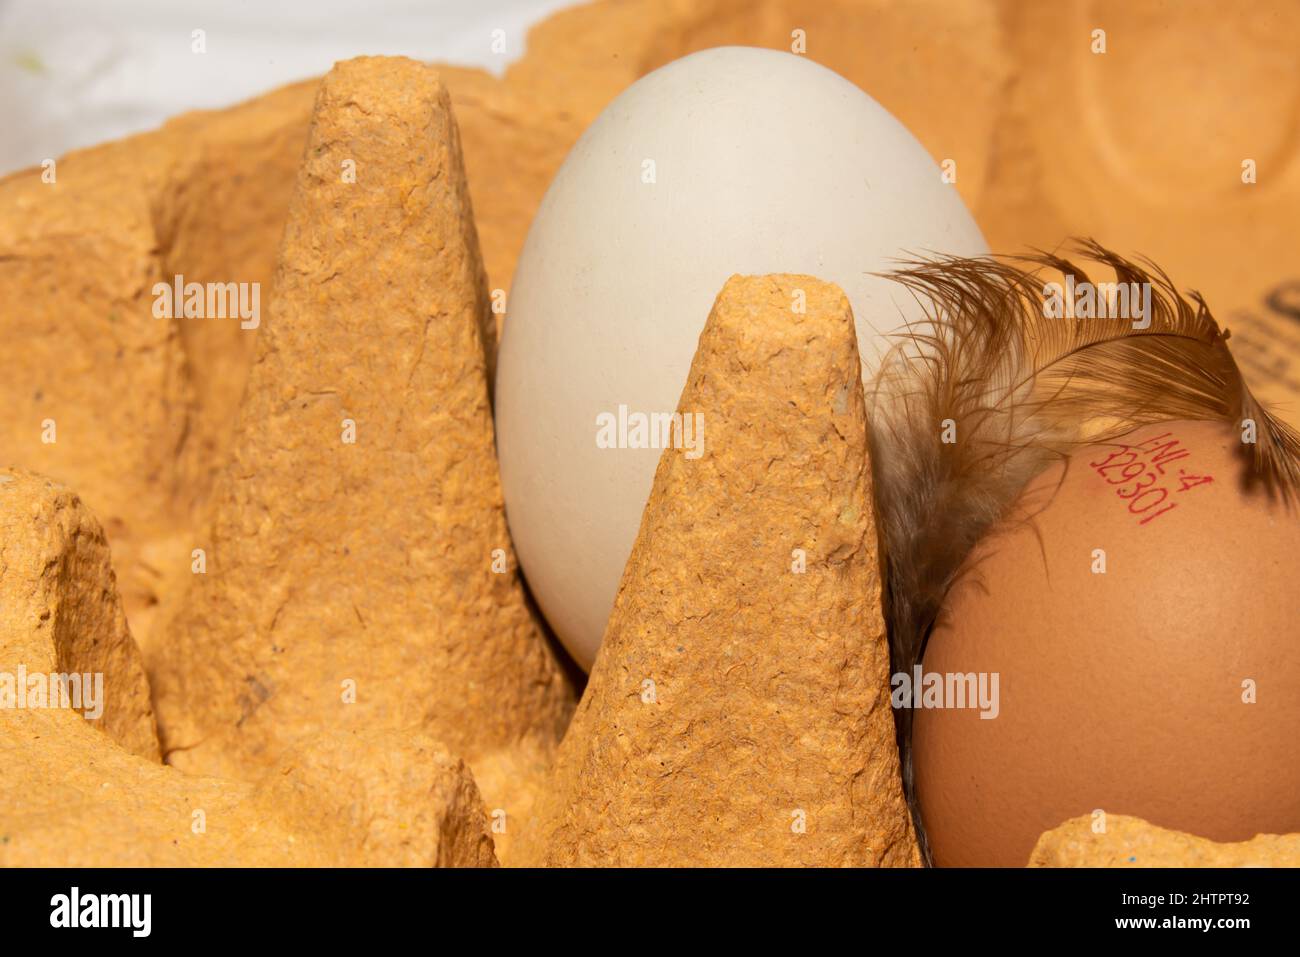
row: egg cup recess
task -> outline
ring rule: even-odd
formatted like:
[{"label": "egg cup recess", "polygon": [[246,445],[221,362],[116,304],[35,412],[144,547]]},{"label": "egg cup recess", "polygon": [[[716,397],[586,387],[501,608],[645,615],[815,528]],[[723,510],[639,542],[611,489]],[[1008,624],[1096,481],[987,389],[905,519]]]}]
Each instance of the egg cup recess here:
[{"label": "egg cup recess", "polygon": [[[437,71],[410,59],[384,57],[339,62],[319,85],[277,255],[274,301],[261,324],[237,423],[205,497],[204,519],[170,530],[148,554],[161,568],[179,568],[145,641],[136,646],[92,502],[26,469],[0,471],[0,673],[17,661],[47,672],[66,662],[106,674],[106,689],[125,703],[112,721],[92,722],[68,708],[0,708],[7,769],[0,786],[0,865],[89,866],[496,866],[504,856],[574,708],[574,686],[529,606],[514,564],[498,482],[488,385],[492,316],[450,96]],[[180,384],[172,402],[98,403],[106,416],[134,414],[151,429],[122,427],[125,437],[155,436],[179,460],[166,466],[200,484],[182,419],[170,433],[149,417],[184,409],[192,382],[176,327],[142,325],[149,302],[116,317],[153,345],[123,355],[145,384]],[[59,418],[59,444],[77,452],[86,439],[75,415]],[[509,832],[492,829],[508,813]]]}]

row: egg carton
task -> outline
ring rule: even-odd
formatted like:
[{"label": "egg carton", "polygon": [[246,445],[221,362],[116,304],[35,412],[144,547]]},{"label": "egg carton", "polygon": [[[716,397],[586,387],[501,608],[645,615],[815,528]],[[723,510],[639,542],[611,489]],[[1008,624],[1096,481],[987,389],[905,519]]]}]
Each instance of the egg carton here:
[{"label": "egg carton", "polygon": [[[920,859],[902,791],[885,694],[887,670],[866,448],[840,438],[824,486],[790,517],[835,533],[771,578],[771,593],[738,593],[727,562],[768,520],[736,491],[755,478],[742,462],[698,487],[665,456],[606,639],[628,669],[598,664],[571,725],[580,677],[553,647],[519,583],[500,503],[487,390],[508,278],[537,203],[569,147],[601,108],[636,77],[691,50],[726,42],[790,49],[792,44],[868,89],[958,173],[954,182],[996,249],[1052,242],[1102,221],[1112,244],[1150,249],[1177,274],[1195,275],[1242,317],[1264,389],[1299,394],[1293,345],[1283,235],[1300,199],[1287,166],[1252,192],[1190,149],[1143,178],[1153,152],[1115,150],[1104,121],[1076,83],[1092,62],[1077,50],[1045,57],[1042,42],[1082,16],[992,4],[771,3],[760,18],[727,4],[631,3],[567,10],[532,31],[528,55],[499,80],[473,70],[366,59],[232,109],[182,116],[153,133],[82,151],[0,182],[0,333],[22,356],[6,370],[0,441],[6,543],[37,518],[42,573],[8,572],[4,585],[45,604],[4,603],[5,649],[49,669],[78,658],[137,703],[144,669],[153,681],[165,767],[147,746],[156,721],[147,707],[99,730],[68,711],[1,712],[16,766],[5,805],[15,814],[38,795],[46,823],[0,847],[2,863],[319,863],[378,864],[764,863],[917,865]],[[743,279],[721,291],[691,376],[697,383],[739,302],[755,308],[794,280],[815,294],[834,370],[858,369],[843,294],[811,276]],[[709,568],[709,601],[754,633],[786,608],[791,618],[755,644],[701,662],[687,653],[715,631],[674,554]],[[721,423],[755,414],[765,386],[759,377],[715,398]],[[102,621],[116,653],[87,648],[71,626],[32,635],[30,621]],[[702,533],[667,502],[741,509],[732,525]],[[1209,217],[1220,235],[1266,239],[1229,257],[1191,239]],[[375,835],[365,806],[408,807],[409,832]],[[1062,95],[1102,127],[1089,137],[1067,129]],[[433,332],[411,325],[415,304],[435,302],[448,320]],[[66,787],[100,795],[93,811],[57,809]],[[110,788],[75,784],[93,756]],[[934,98],[920,79],[944,75],[951,96]],[[768,692],[722,702],[723,688],[761,686]],[[861,415],[859,392],[825,421]],[[798,377],[798,371],[762,362],[759,375]],[[406,767],[424,767],[429,781],[412,791]],[[81,500],[29,473],[48,474],[86,497]],[[1148,76],[1157,97],[1177,69]],[[367,98],[384,123],[349,111]],[[423,277],[430,246],[450,251]],[[826,618],[817,641],[806,640],[809,619]],[[433,789],[442,797],[426,809],[414,797]],[[788,753],[814,739],[808,763]]]}]

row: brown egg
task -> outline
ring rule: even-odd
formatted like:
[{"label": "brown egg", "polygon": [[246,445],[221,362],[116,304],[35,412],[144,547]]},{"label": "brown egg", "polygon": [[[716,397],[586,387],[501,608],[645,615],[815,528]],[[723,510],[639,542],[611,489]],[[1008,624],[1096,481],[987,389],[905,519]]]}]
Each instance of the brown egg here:
[{"label": "brown egg", "polygon": [[1085,448],[1032,483],[1017,507],[1036,513],[1030,522],[1008,523],[974,550],[927,645],[924,673],[985,675],[991,706],[958,708],[955,694],[931,699],[948,707],[917,710],[913,742],[917,799],[936,865],[1024,866],[1039,834],[1078,814],[1094,814],[1094,829],[1104,826],[1105,814],[1124,814],[1219,841],[1240,841],[1259,834],[1300,831],[1300,517],[1243,486],[1239,432],[1212,422],[1173,422],[1138,430],[1115,444]]}]

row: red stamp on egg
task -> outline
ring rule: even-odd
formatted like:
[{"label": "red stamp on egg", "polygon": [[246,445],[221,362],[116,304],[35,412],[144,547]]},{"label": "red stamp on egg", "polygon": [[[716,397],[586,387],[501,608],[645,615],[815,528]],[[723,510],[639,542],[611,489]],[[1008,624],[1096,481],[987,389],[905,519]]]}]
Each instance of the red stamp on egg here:
[{"label": "red stamp on egg", "polygon": [[1122,445],[1102,460],[1088,464],[1109,485],[1114,486],[1116,496],[1126,501],[1128,511],[1139,518],[1138,524],[1144,525],[1178,507],[1180,495],[1214,481],[1212,476],[1197,472],[1189,466],[1190,451],[1169,431],[1134,445]]}]

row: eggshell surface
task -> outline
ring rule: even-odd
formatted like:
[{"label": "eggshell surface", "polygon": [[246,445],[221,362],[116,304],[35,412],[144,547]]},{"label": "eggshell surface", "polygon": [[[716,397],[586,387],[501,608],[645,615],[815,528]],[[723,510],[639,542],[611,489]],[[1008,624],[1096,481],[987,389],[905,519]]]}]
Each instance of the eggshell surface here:
[{"label": "eggshell surface", "polygon": [[902,255],[934,252],[976,256],[987,251],[979,230],[939,168],[911,134],[868,95],[832,71],[794,54],[729,46],[692,54],[640,79],[608,106],[573,148],[543,200],[523,248],[512,286],[499,354],[495,395],[498,452],[510,528],[525,576],[547,619],[580,666],[592,665],[649,494],[661,447],[637,447],[638,436],[620,429],[618,448],[597,445],[598,417],[674,412],[712,301],[732,274],[807,273],[842,286],[852,305],[865,370],[875,366],[888,333],[923,315],[901,286],[877,275]]},{"label": "eggshell surface", "polygon": [[1000,674],[997,717],[982,718],[977,708],[921,708],[914,717],[913,760],[922,821],[936,865],[1024,866],[1040,834],[1082,814],[1104,830],[1107,815],[1126,815],[1224,843],[1300,831],[1300,599],[1294,576],[1300,564],[1300,517],[1243,486],[1240,434],[1223,424],[1175,421],[1141,429],[1113,445],[1088,447],[1037,480],[1021,499],[1021,512],[1037,512],[1029,523],[1013,523],[978,546],[953,590],[923,657],[924,672]]}]

